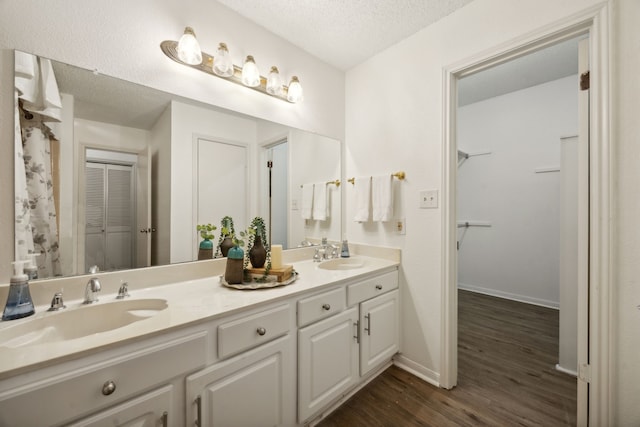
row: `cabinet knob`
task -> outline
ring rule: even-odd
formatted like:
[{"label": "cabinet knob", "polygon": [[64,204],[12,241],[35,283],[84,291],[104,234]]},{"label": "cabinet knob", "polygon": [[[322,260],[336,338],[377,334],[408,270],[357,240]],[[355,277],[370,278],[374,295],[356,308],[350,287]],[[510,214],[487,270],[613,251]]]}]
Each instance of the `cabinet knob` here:
[{"label": "cabinet knob", "polygon": [[325,304],[322,305],[322,308],[327,311],[329,311],[331,308],[330,304],[325,303]]},{"label": "cabinet knob", "polygon": [[262,336],[266,334],[266,329],[262,327],[258,327],[257,330],[258,335]]},{"label": "cabinet knob", "polygon": [[116,389],[116,385],[114,381],[110,380],[103,384],[102,390],[102,394],[106,396],[110,395],[114,393]]},{"label": "cabinet knob", "polygon": [[383,289],[382,285],[379,284],[375,286],[376,291],[377,290],[381,290]]}]

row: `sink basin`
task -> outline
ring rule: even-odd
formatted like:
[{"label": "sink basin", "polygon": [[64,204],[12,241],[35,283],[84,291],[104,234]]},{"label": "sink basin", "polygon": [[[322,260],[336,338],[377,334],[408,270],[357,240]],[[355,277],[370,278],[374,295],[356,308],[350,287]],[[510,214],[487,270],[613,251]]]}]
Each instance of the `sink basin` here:
[{"label": "sink basin", "polygon": [[348,258],[337,258],[324,261],[318,264],[318,268],[328,270],[351,270],[360,268],[364,267],[366,263],[363,259],[355,257]]},{"label": "sink basin", "polygon": [[138,299],[136,300],[127,300],[83,306],[37,317],[24,319],[15,324],[0,329],[0,348],[17,348],[40,344],[66,341],[114,330],[153,317],[168,307],[166,299]]}]

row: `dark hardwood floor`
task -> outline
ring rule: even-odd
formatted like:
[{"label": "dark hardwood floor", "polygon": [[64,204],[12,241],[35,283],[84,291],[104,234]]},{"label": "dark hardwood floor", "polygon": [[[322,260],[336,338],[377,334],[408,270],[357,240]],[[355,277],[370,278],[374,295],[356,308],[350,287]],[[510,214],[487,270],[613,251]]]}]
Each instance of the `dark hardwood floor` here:
[{"label": "dark hardwood floor", "polygon": [[558,311],[536,306],[459,290],[459,367],[457,387],[451,390],[437,388],[394,366],[390,367],[318,425],[322,427],[401,426],[574,426],[576,421],[576,379],[555,369],[558,352]]}]

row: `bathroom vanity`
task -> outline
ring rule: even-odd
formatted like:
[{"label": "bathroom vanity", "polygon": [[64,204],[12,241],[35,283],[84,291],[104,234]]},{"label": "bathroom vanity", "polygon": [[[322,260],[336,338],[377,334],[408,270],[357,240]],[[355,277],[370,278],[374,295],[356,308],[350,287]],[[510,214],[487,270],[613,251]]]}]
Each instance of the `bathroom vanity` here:
[{"label": "bathroom vanity", "polygon": [[[7,331],[22,324],[6,322],[0,325],[0,335],[6,337],[0,344],[0,425],[15,426],[181,425],[194,426],[305,425],[322,416],[387,366],[398,349],[398,280],[399,250],[377,248],[374,252],[363,247],[361,253],[342,263],[338,259],[315,264],[308,250],[291,251],[285,262],[293,264],[299,275],[293,284],[268,289],[246,290],[229,289],[220,284],[219,276],[224,268],[224,260],[206,261],[208,275],[186,281],[145,286],[129,281],[131,298],[115,302],[116,293],[101,295],[96,307],[113,304],[115,314],[119,303],[131,304],[130,314],[145,318],[114,329],[72,338],[30,335],[32,342],[12,339]],[[61,324],[54,318],[65,313],[43,313],[47,307],[37,306],[39,318],[14,321],[25,325],[48,318],[53,325]],[[67,303],[69,312],[85,309],[75,300]],[[75,322],[92,325],[93,307],[86,311],[86,321]]]}]

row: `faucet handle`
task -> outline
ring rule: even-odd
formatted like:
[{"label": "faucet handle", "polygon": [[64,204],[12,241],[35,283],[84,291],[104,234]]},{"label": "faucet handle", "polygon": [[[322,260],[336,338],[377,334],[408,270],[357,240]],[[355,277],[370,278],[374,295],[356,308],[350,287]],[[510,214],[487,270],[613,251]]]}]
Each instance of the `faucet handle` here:
[{"label": "faucet handle", "polygon": [[130,294],[128,292],[128,284],[127,282],[123,282],[119,289],[118,294],[116,297],[116,299],[123,299],[127,297],[130,297]]},{"label": "faucet handle", "polygon": [[63,296],[62,292],[56,292],[53,298],[52,299],[50,308],[46,311],[58,311],[66,308],[63,301]]}]

